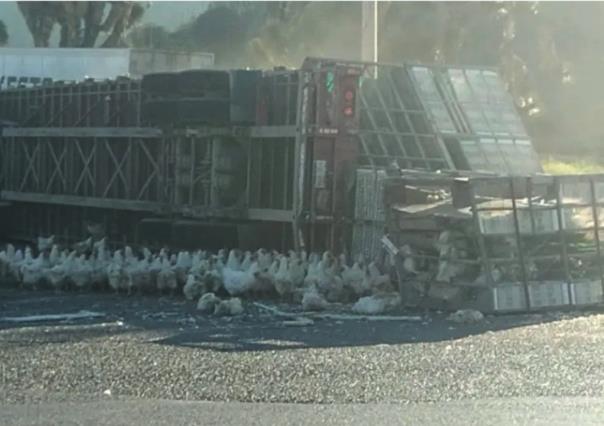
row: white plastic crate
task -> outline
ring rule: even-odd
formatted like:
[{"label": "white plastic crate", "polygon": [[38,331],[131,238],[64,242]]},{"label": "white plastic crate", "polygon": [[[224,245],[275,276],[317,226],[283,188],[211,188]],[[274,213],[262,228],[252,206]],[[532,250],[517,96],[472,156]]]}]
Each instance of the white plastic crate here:
[{"label": "white plastic crate", "polygon": [[547,281],[545,282],[535,282],[529,284],[529,294],[531,309],[561,306],[569,305],[570,304],[568,283],[557,281]]},{"label": "white plastic crate", "polygon": [[493,311],[498,312],[509,312],[526,310],[526,299],[523,285],[515,283],[506,283],[490,289],[492,293]]},{"label": "white plastic crate", "polygon": [[582,305],[595,305],[604,302],[604,296],[602,288],[602,284],[600,280],[585,280],[572,283],[571,285],[572,293],[572,304],[581,306]]}]

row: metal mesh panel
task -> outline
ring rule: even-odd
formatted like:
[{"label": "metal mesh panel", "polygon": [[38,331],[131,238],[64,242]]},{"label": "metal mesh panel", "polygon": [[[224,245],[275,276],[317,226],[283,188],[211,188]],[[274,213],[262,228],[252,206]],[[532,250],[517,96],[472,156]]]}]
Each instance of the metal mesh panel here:
[{"label": "metal mesh panel", "polygon": [[[362,80],[360,93],[361,121],[360,139],[362,152],[360,164],[381,167],[397,162],[399,167],[434,170],[451,167],[444,146],[436,137],[431,115],[437,118],[437,124],[444,130],[453,130],[453,124],[443,104],[439,99],[437,89],[429,74],[429,70],[418,70],[418,75],[412,80],[407,67],[380,66],[377,79],[367,74]],[[429,103],[427,109],[422,103],[418,89]],[[418,87],[417,78],[420,83]]]},{"label": "metal mesh panel", "polygon": [[361,119],[360,138],[362,154],[361,164],[376,167],[390,166],[395,162],[402,168],[435,170],[444,168],[476,170],[515,175],[529,174],[542,171],[539,161],[509,94],[495,71],[478,69],[469,69],[411,65],[398,66],[386,65],[367,66],[370,71],[361,82]]}]

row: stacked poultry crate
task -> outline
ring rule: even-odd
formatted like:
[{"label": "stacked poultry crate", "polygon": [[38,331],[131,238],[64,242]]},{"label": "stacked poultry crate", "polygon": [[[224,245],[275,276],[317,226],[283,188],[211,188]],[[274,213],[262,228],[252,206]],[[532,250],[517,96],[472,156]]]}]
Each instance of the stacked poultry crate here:
[{"label": "stacked poultry crate", "polygon": [[219,126],[228,124],[230,120],[230,81],[228,72],[215,70],[189,70],[176,73],[157,73],[145,75],[142,80],[142,90],[153,97],[143,104],[142,113],[144,122],[162,127],[167,126],[194,125],[214,125]]},{"label": "stacked poultry crate", "polygon": [[[474,306],[484,311],[509,312],[568,306],[583,306],[603,303],[604,283],[601,246],[604,197],[604,175],[585,176],[485,177],[446,178],[434,176],[431,181],[406,178],[391,183],[387,189],[387,225],[390,237],[408,263],[403,274],[407,285],[414,287],[427,297],[466,307]],[[420,192],[433,193],[422,199]],[[433,190],[439,186],[442,192],[440,196]]]},{"label": "stacked poultry crate", "polygon": [[355,201],[354,212],[354,222],[352,236],[352,251],[353,255],[363,254],[367,258],[375,258],[381,250],[381,245],[380,240],[384,233],[385,217],[383,196],[384,182],[387,176],[384,170],[368,168],[359,168],[356,172]]}]

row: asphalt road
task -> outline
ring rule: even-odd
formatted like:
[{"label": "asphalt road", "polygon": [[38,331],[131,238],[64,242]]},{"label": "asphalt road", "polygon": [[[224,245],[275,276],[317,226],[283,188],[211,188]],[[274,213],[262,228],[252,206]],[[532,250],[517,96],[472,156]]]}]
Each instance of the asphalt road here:
[{"label": "asphalt road", "polygon": [[389,404],[340,404],[326,405],[312,404],[195,402],[154,400],[130,400],[122,401],[108,400],[74,403],[52,403],[12,405],[0,405],[3,425],[138,425],[219,425],[228,426],[251,425],[377,425],[536,425],[552,426],[561,425],[601,425],[604,418],[604,400],[592,398],[515,398],[437,403]]},{"label": "asphalt road", "polygon": [[[604,315],[597,312],[559,313],[490,317],[479,323],[463,325],[447,321],[444,314],[420,313],[421,321],[316,320],[311,326],[289,327],[281,319],[246,302],[244,315],[233,318],[197,314],[193,303],[180,298],[126,297],[95,293],[83,294],[18,291],[9,287],[0,290],[0,424],[369,424],[601,424],[604,393]],[[40,319],[39,315],[60,315]]]}]

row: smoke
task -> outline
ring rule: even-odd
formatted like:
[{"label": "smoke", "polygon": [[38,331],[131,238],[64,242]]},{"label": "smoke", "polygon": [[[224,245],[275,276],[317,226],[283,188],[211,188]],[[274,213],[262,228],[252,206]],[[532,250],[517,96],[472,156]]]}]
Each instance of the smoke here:
[{"label": "smoke", "polygon": [[306,56],[328,56],[352,59],[356,59],[361,37],[358,28],[361,17],[360,3],[343,2],[218,2],[210,5],[208,10],[191,21],[172,32],[149,26],[143,26],[133,31],[129,38],[132,45],[197,50],[208,50],[215,54],[217,65],[221,67],[239,67],[243,66],[269,68],[276,66],[298,67]]},{"label": "smoke", "polygon": [[[393,63],[418,62],[498,67],[522,113],[529,132],[542,152],[592,152],[604,138],[604,126],[600,125],[604,111],[600,96],[603,91],[604,51],[604,3],[552,2],[380,2],[379,51],[380,61]],[[245,66],[266,68],[281,65],[298,68],[306,56],[315,56],[360,59],[361,2],[217,2],[210,5],[207,11],[172,33],[159,27],[140,27],[131,38],[136,44],[152,42],[155,47],[181,48],[213,51],[220,67],[238,67]]]}]

